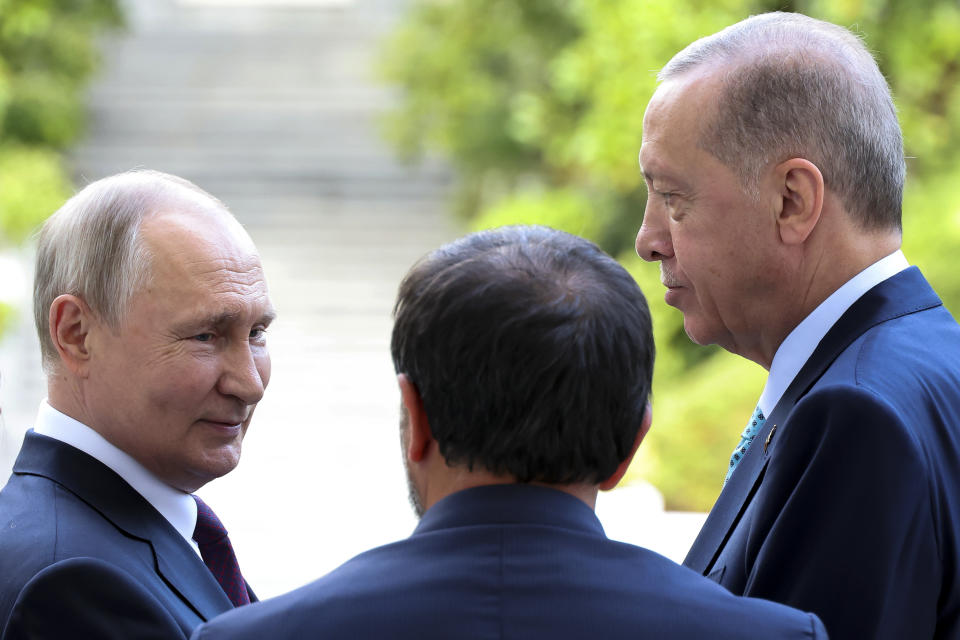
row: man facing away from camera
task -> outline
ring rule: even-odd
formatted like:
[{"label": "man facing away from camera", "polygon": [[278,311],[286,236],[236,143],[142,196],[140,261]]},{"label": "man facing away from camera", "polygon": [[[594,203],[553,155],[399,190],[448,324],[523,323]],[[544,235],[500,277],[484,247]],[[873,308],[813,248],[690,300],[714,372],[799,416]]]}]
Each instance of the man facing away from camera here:
[{"label": "man facing away from camera", "polygon": [[231,612],[197,629],[194,639],[373,638],[413,639],[486,638],[824,638],[823,627],[817,617],[766,601],[736,597],[714,583],[650,551],[607,539],[593,510],[598,491],[614,487],[623,476],[650,424],[649,398],[654,352],[649,312],[641,290],[623,268],[594,245],[575,236],[539,227],[509,227],[473,234],[438,249],[417,263],[401,282],[391,345],[402,401],[400,437],[412,500],[421,522],[410,538],[363,553],[314,583],[280,597]]},{"label": "man facing away from camera", "polygon": [[685,332],[698,344],[717,344],[770,370],[755,412],[731,456],[725,486],[684,563],[739,594],[767,598],[817,613],[834,639],[960,638],[960,328],[917,268],[910,266],[901,250],[901,212],[905,167],[901,134],[889,89],[869,50],[847,29],[797,14],[774,13],[755,16],[694,43],[676,55],[659,74],[661,83],[646,110],[640,160],[650,194],[636,244],[641,258],[660,262],[667,303],[683,311]]},{"label": "man facing away from camera", "polygon": [[27,433],[10,478],[0,494],[0,618],[4,640],[50,638],[176,639],[188,637],[196,625],[229,609],[256,600],[240,572],[225,529],[210,509],[191,492],[234,469],[240,457],[242,440],[269,379],[270,363],[264,333],[274,314],[258,254],[249,236],[219,201],[186,180],[158,172],[140,171],[112,176],[88,185],[47,221],[40,234],[35,275],[35,314],[49,390],[32,430]]}]

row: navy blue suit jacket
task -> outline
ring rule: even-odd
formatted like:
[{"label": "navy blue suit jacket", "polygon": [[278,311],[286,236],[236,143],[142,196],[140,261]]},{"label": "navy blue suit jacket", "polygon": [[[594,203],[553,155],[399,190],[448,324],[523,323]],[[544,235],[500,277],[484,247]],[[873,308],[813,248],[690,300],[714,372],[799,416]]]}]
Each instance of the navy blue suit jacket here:
[{"label": "navy blue suit jacket", "polygon": [[198,624],[232,608],[231,602],[193,549],[159,512],[112,470],[74,447],[28,431],[10,479],[0,494],[0,626],[3,640],[51,638],[185,639]]},{"label": "navy blue suit jacket", "polygon": [[684,563],[737,593],[771,599],[818,613],[834,640],[882,638],[960,638],[960,328],[915,266],[877,285],[851,306],[820,343],[769,417],[718,499]]},{"label": "navy blue suit jacket", "polygon": [[394,640],[504,639],[663,638],[824,638],[823,627],[816,617],[771,602],[736,597],[714,583],[650,551],[607,539],[593,511],[579,499],[555,490],[524,485],[499,485],[470,489],[448,496],[429,509],[410,538],[363,553],[319,580],[283,596],[232,611],[196,629],[194,640],[249,640],[390,638]]}]

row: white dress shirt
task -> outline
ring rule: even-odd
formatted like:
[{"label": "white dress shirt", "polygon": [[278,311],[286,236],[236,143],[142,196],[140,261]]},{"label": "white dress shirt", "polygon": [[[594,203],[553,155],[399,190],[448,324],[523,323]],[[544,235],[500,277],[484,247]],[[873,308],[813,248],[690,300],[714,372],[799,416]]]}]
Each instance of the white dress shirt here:
[{"label": "white dress shirt", "polygon": [[783,394],[826,334],[852,304],[873,287],[910,266],[902,252],[898,250],[863,270],[834,292],[806,317],[787,337],[778,348],[771,364],[767,381],[758,403],[764,416],[770,416]]},{"label": "white dress shirt", "polygon": [[114,471],[153,506],[185,539],[199,555],[199,550],[196,543],[192,538],[197,519],[197,506],[191,495],[167,485],[128,454],[115,446],[93,429],[54,408],[44,399],[40,405],[34,427],[36,433],[55,439],[74,447],[96,459]]}]

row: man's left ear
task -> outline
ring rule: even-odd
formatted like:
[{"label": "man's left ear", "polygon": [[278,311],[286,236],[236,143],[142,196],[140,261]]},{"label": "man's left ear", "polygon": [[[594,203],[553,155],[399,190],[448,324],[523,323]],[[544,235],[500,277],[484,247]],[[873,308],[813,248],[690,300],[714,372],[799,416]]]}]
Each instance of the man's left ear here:
[{"label": "man's left ear", "polygon": [[637,451],[640,444],[645,436],[649,431],[652,421],[652,409],[650,404],[647,404],[641,426],[636,436],[629,455],[620,463],[612,475],[598,485],[599,489],[605,491],[612,489],[617,485],[625,474],[631,463]]},{"label": "man's left ear", "polygon": [[398,383],[401,394],[401,401],[407,414],[409,434],[404,454],[411,463],[420,462],[426,456],[433,439],[424,407],[422,398],[414,382],[402,372],[398,377]]},{"label": "man's left ear", "polygon": [[777,165],[774,170],[776,183],[779,193],[778,201],[780,205],[777,218],[779,233],[782,242],[789,245],[799,245],[806,241],[819,221],[822,212],[825,190],[823,177],[818,167],[808,160],[801,158],[792,158]]}]

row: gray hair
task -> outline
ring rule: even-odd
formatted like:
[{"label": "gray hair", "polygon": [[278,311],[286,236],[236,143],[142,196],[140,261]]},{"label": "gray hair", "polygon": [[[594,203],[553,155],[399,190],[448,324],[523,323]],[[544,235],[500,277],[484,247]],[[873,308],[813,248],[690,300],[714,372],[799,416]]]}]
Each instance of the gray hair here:
[{"label": "gray hair", "polygon": [[44,369],[49,371],[57,359],[57,351],[50,337],[49,312],[53,302],[59,295],[70,294],[79,297],[111,328],[119,328],[127,302],[146,283],[150,273],[151,256],[139,233],[142,223],[171,201],[189,204],[205,199],[218,208],[226,209],[220,201],[187,180],[157,171],[137,170],[118,174],[93,182],[71,198],[47,220],[39,233],[34,282],[34,316],[40,342]]},{"label": "gray hair", "polygon": [[804,157],[819,167],[827,187],[837,194],[849,214],[865,230],[900,229],[905,166],[902,136],[888,84],[862,41],[847,29],[799,14],[775,12],[751,17],[710,36],[697,40],[676,55],[657,75],[661,82],[705,66],[723,67],[723,89],[713,119],[701,128],[700,146],[736,172],[746,190],[756,194],[764,167],[794,157]]}]

